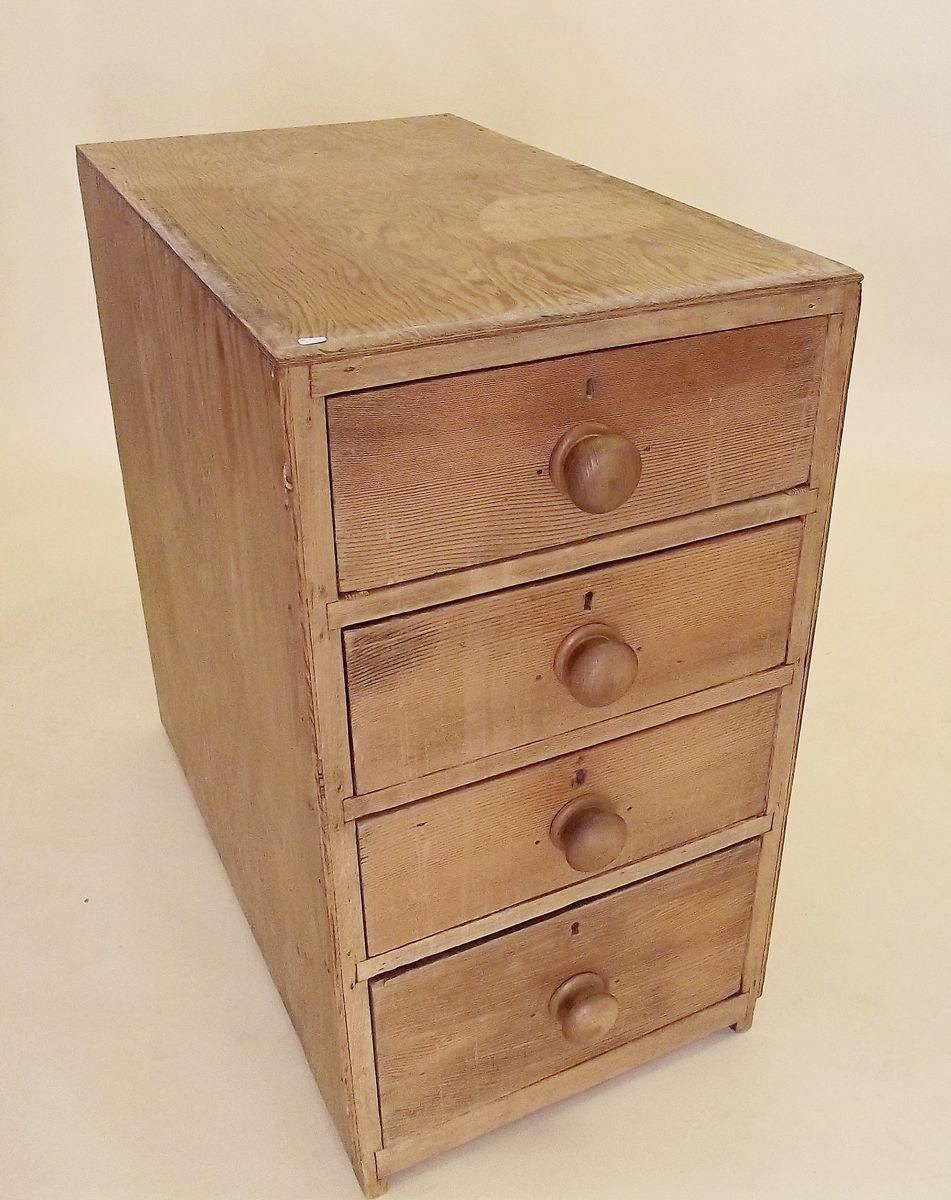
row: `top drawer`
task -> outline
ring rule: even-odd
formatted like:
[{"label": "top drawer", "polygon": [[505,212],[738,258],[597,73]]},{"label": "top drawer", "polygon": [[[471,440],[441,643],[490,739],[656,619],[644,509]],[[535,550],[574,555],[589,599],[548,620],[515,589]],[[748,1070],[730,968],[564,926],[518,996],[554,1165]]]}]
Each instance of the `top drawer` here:
[{"label": "top drawer", "polygon": [[[609,350],[329,397],[327,407],[339,584],[341,591],[364,590],[471,566],[800,485],[808,480],[826,319],[818,317]],[[599,492],[596,501],[610,504],[634,476],[639,455],[641,476],[629,499],[607,513],[584,512],[554,485],[548,471],[553,450],[568,430],[593,423],[608,425],[637,449],[587,442],[595,454],[573,459],[572,479],[593,471],[581,485]]]}]

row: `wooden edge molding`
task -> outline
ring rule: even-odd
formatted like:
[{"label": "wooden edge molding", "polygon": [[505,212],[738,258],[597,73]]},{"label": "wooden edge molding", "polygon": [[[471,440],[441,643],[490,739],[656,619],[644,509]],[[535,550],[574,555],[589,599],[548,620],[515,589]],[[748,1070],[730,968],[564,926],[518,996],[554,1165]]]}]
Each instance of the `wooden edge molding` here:
[{"label": "wooden edge molding", "polygon": [[815,513],[806,518],[787,657],[796,664],[794,681],[781,700],[769,787],[767,810],[774,815],[773,828],[764,838],[742,985],[751,995],[750,1011],[744,1027],[752,1020],[752,1007],[762,990],[777,896],[778,882],[813,645],[840,447],[861,297],[860,285],[855,281],[847,288],[844,312],[829,317],[813,458],[812,480],[818,484],[818,501]]},{"label": "wooden edge molding", "polygon": [[381,953],[358,964],[357,975],[359,980],[366,980],[499,933],[684,864],[769,832],[773,818],[769,814],[740,822],[717,832],[536,898],[430,936],[399,948]]},{"label": "wooden edge molding", "polygon": [[741,993],[616,1049],[561,1072],[493,1102],[476,1108],[421,1135],[386,1146],[376,1154],[378,1173],[384,1175],[407,1168],[439,1152],[452,1148],[539,1109],[603,1082],[647,1062],[742,1020],[748,1008],[749,996]]},{"label": "wooden edge molding", "polygon": [[787,686],[793,680],[794,666],[783,665],[768,670],[591,725],[568,731],[544,740],[494,754],[373,792],[349,797],[343,801],[345,819],[350,820],[391,809],[425,797],[448,791],[554,757],[567,754],[722,705]]},{"label": "wooden edge molding", "polygon": [[378,620],[396,614],[428,608],[620,560],[813,513],[817,505],[817,492],[813,488],[803,487],[640,526],[551,549],[526,553],[516,558],[338,599],[328,604],[328,627],[337,629]]},{"label": "wooden edge molding", "polygon": [[459,372],[478,370],[620,346],[684,337],[753,325],[832,314],[843,310],[852,277],[841,277],[835,280],[772,290],[642,309],[634,312],[584,318],[520,329],[506,329],[479,336],[465,336],[417,346],[370,351],[358,355],[341,353],[335,359],[316,357],[309,366],[311,393],[316,397]]},{"label": "wooden edge molding", "polygon": [[[356,979],[356,965],[367,954],[355,827],[343,820],[342,797],[353,791],[341,634],[328,629],[326,596],[334,593],[336,574],[329,497],[321,482],[328,469],[324,411],[314,412],[309,398],[305,373],[299,369],[280,373],[288,462],[285,466],[285,487],[294,512],[299,574],[305,616],[304,632],[313,702],[313,720],[317,743],[315,790],[318,801],[314,817],[321,827],[321,875],[329,900],[329,935],[332,947],[336,990],[347,1041],[348,1067],[345,1083],[356,1139],[351,1159],[366,1196],[381,1195],[386,1186],[376,1173],[375,1154],[382,1142],[371,1014],[367,986]],[[306,443],[310,453],[300,453]]]}]

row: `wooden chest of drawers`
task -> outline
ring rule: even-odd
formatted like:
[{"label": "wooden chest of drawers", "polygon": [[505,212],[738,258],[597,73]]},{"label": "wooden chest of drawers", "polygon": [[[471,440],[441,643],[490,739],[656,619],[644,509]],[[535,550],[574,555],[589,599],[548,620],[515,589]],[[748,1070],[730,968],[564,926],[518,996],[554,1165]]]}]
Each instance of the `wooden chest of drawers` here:
[{"label": "wooden chest of drawers", "polygon": [[365,1190],[377,1195],[391,1172],[723,1026],[748,1027],[761,991],[858,308],[860,278],[854,271],[460,121],[442,117],[81,147],[79,165],[118,441],[161,714]]}]

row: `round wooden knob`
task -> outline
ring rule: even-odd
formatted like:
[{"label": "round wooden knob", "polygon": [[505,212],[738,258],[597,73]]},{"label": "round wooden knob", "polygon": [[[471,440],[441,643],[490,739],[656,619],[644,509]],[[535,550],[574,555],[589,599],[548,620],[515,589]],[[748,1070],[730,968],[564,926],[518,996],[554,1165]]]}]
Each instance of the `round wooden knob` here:
[{"label": "round wooden knob", "polygon": [[604,797],[593,794],[576,796],[556,814],[550,829],[551,840],[563,853],[569,866],[578,873],[589,873],[604,870],[619,857],[626,843],[628,830],[624,820]]},{"label": "round wooden knob", "polygon": [[603,978],[596,973],[587,972],[572,977],[561,984],[552,995],[549,1004],[549,1011],[561,1028],[562,1035],[570,1042],[581,1045],[594,1042],[604,1037],[614,1027],[619,1015],[619,1006],[615,997],[611,995]]},{"label": "round wooden knob", "polygon": [[617,509],[628,500],[639,482],[642,466],[640,452],[629,439],[607,426],[599,423],[584,423],[575,426],[564,434],[555,447],[550,458],[549,472],[554,485],[580,510],[593,514],[604,514]]},{"label": "round wooden knob", "polygon": [[576,701],[586,707],[601,707],[615,703],[627,693],[635,681],[638,669],[638,659],[634,649],[624,641],[617,632],[607,625],[593,623],[578,628],[567,636],[556,651],[554,666],[556,675]]}]

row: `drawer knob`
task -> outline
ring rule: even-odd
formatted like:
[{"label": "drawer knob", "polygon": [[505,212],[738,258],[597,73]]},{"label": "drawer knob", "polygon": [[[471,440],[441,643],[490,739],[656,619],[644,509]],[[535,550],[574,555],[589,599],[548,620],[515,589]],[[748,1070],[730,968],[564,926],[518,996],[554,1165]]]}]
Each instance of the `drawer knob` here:
[{"label": "drawer knob", "polygon": [[604,870],[619,857],[626,843],[628,831],[624,818],[613,809],[609,801],[598,795],[589,793],[574,798],[557,813],[550,828],[550,836],[553,843],[564,855],[569,867],[580,873],[589,873]]},{"label": "drawer knob", "polygon": [[619,1015],[618,1001],[608,990],[605,980],[598,973],[586,972],[569,978],[556,989],[549,1002],[549,1011],[561,1028],[562,1035],[572,1043],[583,1045],[600,1040],[614,1027]]},{"label": "drawer knob", "polygon": [[627,693],[635,681],[638,670],[637,653],[610,626],[592,622],[575,630],[564,639],[556,652],[554,666],[556,675],[577,702],[586,707],[601,707],[615,703]]},{"label": "drawer knob", "polygon": [[550,459],[549,472],[554,486],[579,509],[590,514],[603,514],[616,510],[629,499],[639,482],[642,466],[640,452],[630,440],[608,426],[598,423],[582,423],[567,431],[555,446]]}]

